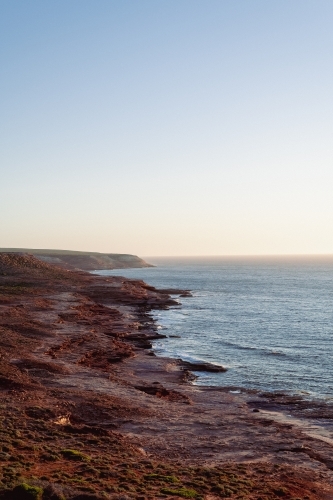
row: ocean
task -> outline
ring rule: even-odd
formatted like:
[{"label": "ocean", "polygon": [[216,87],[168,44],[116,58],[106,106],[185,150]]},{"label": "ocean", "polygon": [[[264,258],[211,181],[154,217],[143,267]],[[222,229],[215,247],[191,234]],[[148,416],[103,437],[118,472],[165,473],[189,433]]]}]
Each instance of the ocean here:
[{"label": "ocean", "polygon": [[180,306],[164,311],[154,311],[153,316],[157,321],[159,330],[168,337],[155,342],[154,348],[156,355],[180,358],[191,361],[204,361],[222,365],[229,370],[225,373],[198,373],[196,384],[227,386],[265,391],[281,391],[285,393],[298,394],[306,398],[333,401],[333,259],[299,259],[183,258],[150,258],[149,262],[157,266],[152,268],[98,271],[102,275],[120,275],[130,278],[141,279],[158,288],[179,288],[192,290],[193,297],[179,298]]}]

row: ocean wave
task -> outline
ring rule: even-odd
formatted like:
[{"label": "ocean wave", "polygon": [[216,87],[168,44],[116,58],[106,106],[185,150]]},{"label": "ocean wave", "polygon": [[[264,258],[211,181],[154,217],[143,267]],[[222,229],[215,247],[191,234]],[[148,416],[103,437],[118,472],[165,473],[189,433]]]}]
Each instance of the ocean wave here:
[{"label": "ocean wave", "polygon": [[262,353],[266,355],[280,356],[283,357],[295,357],[295,354],[291,355],[283,351],[277,350],[267,347],[259,347],[246,345],[227,341],[221,341],[222,344],[230,346],[235,347],[240,350],[244,350],[255,351]]},{"label": "ocean wave", "polygon": [[[192,354],[187,351],[183,350],[176,350],[170,349],[164,344],[166,343],[161,343],[157,342],[153,347],[154,351],[163,356],[164,357],[171,357],[192,363],[211,363],[215,361],[203,357],[199,357]],[[228,367],[225,363],[223,366]]]}]

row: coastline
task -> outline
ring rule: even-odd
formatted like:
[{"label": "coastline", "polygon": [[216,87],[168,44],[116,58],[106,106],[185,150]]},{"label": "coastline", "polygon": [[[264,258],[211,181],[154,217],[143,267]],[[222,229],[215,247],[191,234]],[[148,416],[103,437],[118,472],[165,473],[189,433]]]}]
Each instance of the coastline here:
[{"label": "coastline", "polygon": [[[158,335],[150,310],[173,306],[170,290],[162,292],[138,280],[111,277],[107,278],[61,270],[32,258],[21,256],[0,261],[1,293],[1,389],[3,448],[0,457],[4,472],[0,492],[3,497],[12,498],[14,487],[26,483],[43,490],[43,498],[55,499],[61,489],[65,498],[77,498],[84,493],[99,498],[200,498],[211,500],[218,498],[290,498],[333,499],[333,479],[332,442],[305,433],[303,428],[272,414],[278,407],[296,412],[298,402],[266,395],[264,400],[256,394],[242,390],[242,394],[231,393],[229,388],[190,385],[186,375],[190,372],[175,359],[155,357],[150,350],[151,343]],[[308,426],[303,407],[304,413],[299,420]]]},{"label": "coastline", "polygon": [[167,260],[153,269],[106,271],[102,274],[124,275],[128,278],[141,279],[158,288],[165,287],[187,288],[193,291],[193,298],[181,299],[182,307],[154,313],[164,334],[175,334],[179,337],[155,343],[158,355],[183,358],[191,361],[204,360],[224,365],[229,368],[225,375],[204,374],[196,383],[206,385],[218,385],[226,383],[231,386],[254,387],[265,392],[275,390],[314,399],[321,399],[333,403],[332,394],[331,357],[332,351],[330,302],[332,266],[311,265],[300,263],[298,267],[265,265],[265,263],[251,266],[241,264],[231,265],[222,262],[217,264],[208,259],[193,266],[190,261],[177,264]]},{"label": "coastline", "polygon": [[[199,381],[203,373],[223,373],[230,370],[222,365],[218,365],[208,361],[199,360],[185,361],[179,355],[173,359],[178,362],[181,367],[190,371],[191,375],[188,381],[191,383],[204,390],[228,391],[233,394],[239,394],[239,397],[245,400],[255,413],[260,413],[278,421],[301,428],[308,435],[320,439],[333,445],[333,403],[322,398],[306,396],[302,394],[289,391],[273,390],[265,390],[255,387],[250,388],[243,386],[223,384],[217,385],[206,384]],[[160,355],[154,349],[154,343],[152,349],[156,356],[168,359],[170,356]],[[176,291],[173,295],[171,288],[169,291],[172,296],[176,294],[178,300],[180,294]],[[192,296],[188,290],[186,297]],[[173,335],[167,335],[172,338],[177,337]],[[160,337],[167,337],[164,334]],[[153,318],[157,322],[158,318]]]},{"label": "coastline", "polygon": [[[229,392],[233,394],[238,394],[240,399],[248,405],[254,413],[260,413],[260,415],[280,423],[294,427],[310,437],[321,440],[333,446],[333,402],[327,402],[324,398],[307,397],[301,394],[278,390],[267,391],[254,387],[250,388],[242,386],[231,386],[227,384],[215,385],[209,385],[202,383],[197,384],[203,373],[226,372],[229,368],[206,361],[184,361],[180,356],[174,359],[183,367],[181,368],[190,370],[192,375],[188,381],[205,391],[207,390]],[[177,299],[180,299],[179,290],[174,292],[170,289],[169,291],[172,296],[177,294]],[[186,297],[192,296],[190,291],[187,291]],[[158,321],[157,316],[154,321]],[[333,461],[328,463],[332,465]]]}]

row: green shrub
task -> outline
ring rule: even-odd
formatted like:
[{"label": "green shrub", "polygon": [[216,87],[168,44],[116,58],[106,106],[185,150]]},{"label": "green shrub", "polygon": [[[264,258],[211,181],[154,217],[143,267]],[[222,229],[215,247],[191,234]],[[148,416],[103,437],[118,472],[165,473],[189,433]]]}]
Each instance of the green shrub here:
[{"label": "green shrub", "polygon": [[60,451],[62,452],[61,453],[66,459],[80,461],[89,461],[90,459],[90,457],[86,455],[79,451],[71,449],[64,449]]},{"label": "green shrub", "polygon": [[43,492],[43,489],[39,487],[33,486],[28,485],[27,483],[22,483],[18,485],[13,489],[13,498],[16,500],[41,500]]},{"label": "green shrub", "polygon": [[174,495],[179,496],[185,498],[196,498],[198,495],[196,491],[192,489],[182,488],[175,490],[167,488],[163,488],[160,490],[162,494]]}]

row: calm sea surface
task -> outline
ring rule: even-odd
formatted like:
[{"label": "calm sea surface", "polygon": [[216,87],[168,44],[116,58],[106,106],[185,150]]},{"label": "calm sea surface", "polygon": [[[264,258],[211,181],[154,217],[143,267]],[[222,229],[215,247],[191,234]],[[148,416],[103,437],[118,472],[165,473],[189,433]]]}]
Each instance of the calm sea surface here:
[{"label": "calm sea surface", "polygon": [[228,368],[227,373],[215,374],[199,374],[198,384],[223,385],[300,393],[307,397],[318,397],[333,401],[333,261],[272,261],[217,259],[155,259],[148,260],[158,267],[142,269],[99,271],[100,274],[122,275],[131,278],[141,279],[154,286],[162,288],[184,288],[193,291],[193,298],[180,298],[183,307],[154,312],[162,334],[179,336],[180,338],[169,337],[156,342],[154,348],[157,355],[179,357],[188,360],[202,360],[220,364]]}]

